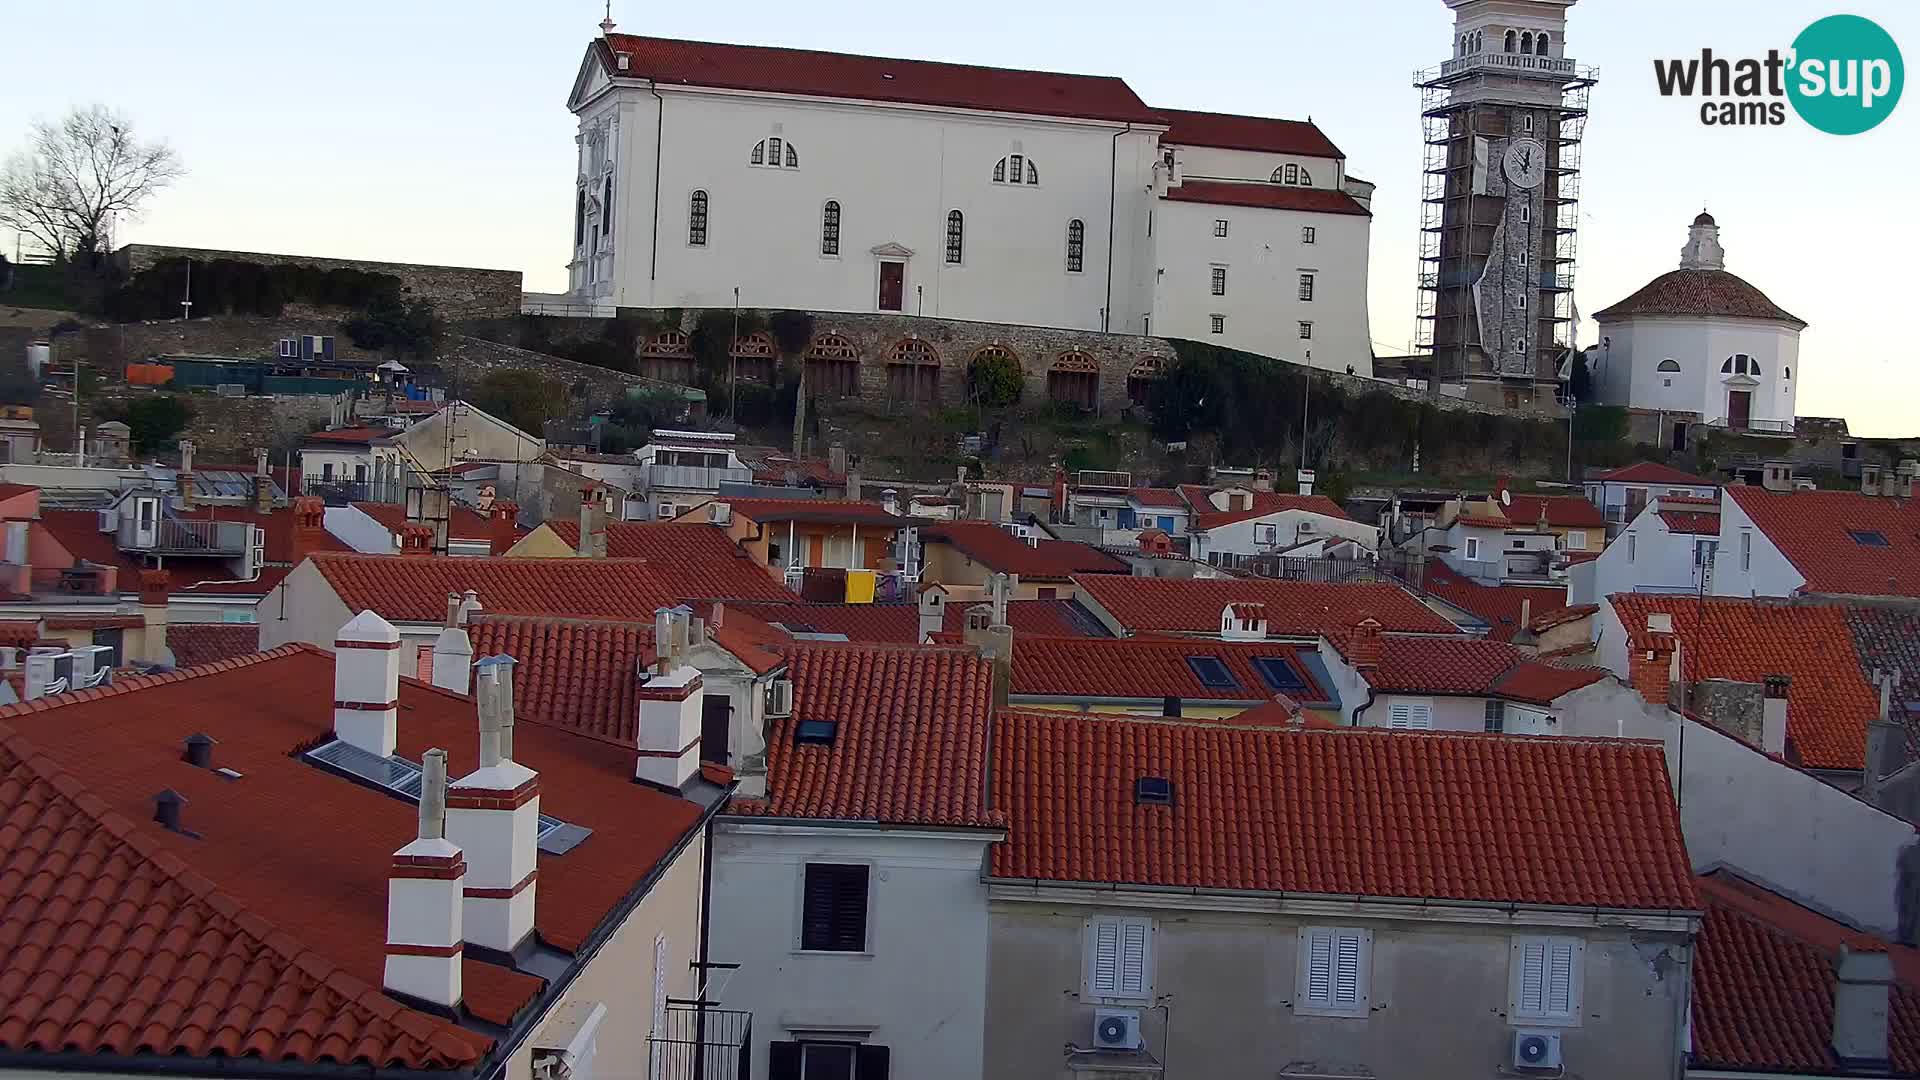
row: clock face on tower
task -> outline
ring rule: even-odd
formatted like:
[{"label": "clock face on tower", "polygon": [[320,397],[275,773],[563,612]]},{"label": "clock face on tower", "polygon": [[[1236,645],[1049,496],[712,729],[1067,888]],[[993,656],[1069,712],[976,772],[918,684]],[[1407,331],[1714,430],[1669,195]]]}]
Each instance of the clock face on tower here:
[{"label": "clock face on tower", "polygon": [[1520,138],[1511,142],[1506,151],[1503,164],[1506,177],[1514,187],[1529,190],[1540,185],[1545,177],[1547,164],[1545,147],[1537,140],[1530,138]]}]

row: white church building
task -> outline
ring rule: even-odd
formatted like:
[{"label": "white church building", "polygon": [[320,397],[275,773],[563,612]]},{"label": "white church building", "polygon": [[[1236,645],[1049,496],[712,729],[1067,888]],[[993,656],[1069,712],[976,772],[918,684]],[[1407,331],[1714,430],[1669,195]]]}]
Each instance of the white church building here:
[{"label": "white church building", "polygon": [[1642,409],[1697,414],[1700,421],[1737,430],[1790,433],[1794,426],[1800,333],[1807,324],[1775,304],[1755,286],[1727,271],[1716,219],[1703,211],[1692,222],[1678,269],[1661,275],[1626,299],[1594,314],[1603,343],[1588,353],[1589,372],[1599,401]]},{"label": "white church building", "polygon": [[1372,374],[1366,303],[1371,184],[1348,176],[1343,154],[1312,122],[1151,109],[1121,79],[614,34],[609,23],[588,48],[568,103],[579,120],[568,304],[610,314],[615,307],[803,309],[826,312],[872,312],[1198,339],[1331,369]]}]

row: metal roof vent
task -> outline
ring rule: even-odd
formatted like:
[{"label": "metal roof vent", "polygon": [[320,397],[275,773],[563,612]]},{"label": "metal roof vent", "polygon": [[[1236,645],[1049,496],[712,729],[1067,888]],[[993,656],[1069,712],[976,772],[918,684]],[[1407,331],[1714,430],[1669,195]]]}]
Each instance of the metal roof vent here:
[{"label": "metal roof vent", "polygon": [[195,768],[211,769],[212,751],[216,741],[204,733],[197,733],[188,737],[184,741],[183,760]]}]

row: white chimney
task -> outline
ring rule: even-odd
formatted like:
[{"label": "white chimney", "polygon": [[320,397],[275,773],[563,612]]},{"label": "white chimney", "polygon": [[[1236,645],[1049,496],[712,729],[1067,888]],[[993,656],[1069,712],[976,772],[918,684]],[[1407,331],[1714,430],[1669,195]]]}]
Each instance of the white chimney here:
[{"label": "white chimney", "polygon": [[337,739],[382,757],[392,756],[397,740],[397,701],[401,646],[399,631],[375,612],[367,609],[342,626],[335,639],[334,733]]},{"label": "white chimney", "polygon": [[890,515],[899,516],[899,493],[897,489],[887,488],[881,492],[881,505],[884,512]]},{"label": "white chimney", "polygon": [[465,853],[469,873],[463,904],[463,932],[467,943],[506,954],[525,942],[534,928],[539,800],[538,773],[512,760],[513,706],[511,657],[494,655],[475,664],[479,721],[479,768],[450,785],[446,836]]},{"label": "white chimney", "polygon": [[1768,754],[1783,755],[1786,749],[1788,710],[1788,691],[1791,681],[1790,677],[1779,675],[1768,675],[1763,681],[1762,739],[1760,748]]},{"label": "white chimney", "polygon": [[476,590],[468,589],[463,593],[457,619],[457,624],[464,625],[469,622],[472,616],[483,609]]},{"label": "white chimney", "polygon": [[934,586],[929,586],[920,593],[917,604],[918,618],[917,628],[919,637],[923,642],[929,635],[942,632],[945,628],[946,593],[944,589]]},{"label": "white chimney", "polygon": [[676,792],[684,790],[699,771],[704,693],[701,672],[680,660],[684,641],[683,616],[675,610],[662,608],[656,611],[655,649],[657,658],[654,670],[637,672],[638,739],[635,778],[642,782]]},{"label": "white chimney", "polygon": [[469,693],[472,658],[472,646],[468,630],[462,625],[450,625],[442,629],[433,647],[431,671],[433,686],[462,694]]},{"label": "white chimney", "polygon": [[1303,469],[1297,470],[1297,486],[1298,494],[1303,497],[1312,496],[1316,477],[1315,470]]},{"label": "white chimney", "polygon": [[1894,979],[1891,955],[1883,951],[1854,951],[1843,945],[1835,964],[1836,976],[1834,996],[1832,1047],[1842,1066],[1849,1071],[1885,1070],[1889,1065],[1889,1027],[1891,989]]},{"label": "white chimney", "polygon": [[446,839],[447,797],[447,751],[435,748],[424,753],[418,837],[395,852],[390,871],[384,978],[385,990],[447,1009],[458,1006],[462,1001],[463,907],[467,866],[461,848]]}]

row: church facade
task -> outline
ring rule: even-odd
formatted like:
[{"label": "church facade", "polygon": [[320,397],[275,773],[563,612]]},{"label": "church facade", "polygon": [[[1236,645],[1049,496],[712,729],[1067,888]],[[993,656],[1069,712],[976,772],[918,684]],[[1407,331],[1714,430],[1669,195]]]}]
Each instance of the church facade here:
[{"label": "church facade", "polygon": [[1347,175],[1344,156],[1313,123],[1148,108],[1121,79],[639,37],[609,31],[589,45],[568,103],[579,120],[568,303],[593,308],[748,308],[881,313],[1113,333],[1189,337],[1326,368],[1372,374],[1366,299],[1371,185]]}]

